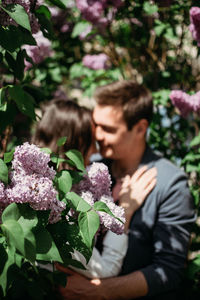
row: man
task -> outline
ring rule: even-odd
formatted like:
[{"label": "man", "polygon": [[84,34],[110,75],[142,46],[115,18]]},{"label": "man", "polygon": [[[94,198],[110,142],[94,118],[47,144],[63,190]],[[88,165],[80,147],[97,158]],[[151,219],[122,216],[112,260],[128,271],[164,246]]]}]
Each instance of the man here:
[{"label": "man", "polygon": [[147,89],[131,81],[120,81],[98,88],[95,94],[97,104],[94,110],[93,117],[96,128],[96,138],[100,147],[100,152],[110,169],[115,185],[113,189],[115,195],[121,181],[127,174],[131,175],[142,165],[146,164],[150,167],[155,166],[157,170],[157,185],[147,198],[142,206],[133,216],[130,224],[129,235],[129,244],[121,272],[119,277],[90,281],[79,275],[72,275],[68,277],[67,287],[60,290],[65,299],[133,299],[138,298],[147,299],[177,299],[177,292],[180,286],[187,256],[191,225],[195,220],[193,204],[187,184],[187,179],[184,173],[168,161],[152,152],[146,143],[146,134],[152,115],[153,108],[151,95]]}]

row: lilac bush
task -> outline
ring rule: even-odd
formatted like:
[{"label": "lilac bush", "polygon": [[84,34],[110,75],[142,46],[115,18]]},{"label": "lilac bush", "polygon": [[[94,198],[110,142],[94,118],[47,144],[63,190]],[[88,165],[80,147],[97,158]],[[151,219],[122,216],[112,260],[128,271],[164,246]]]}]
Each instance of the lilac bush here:
[{"label": "lilac bush", "polygon": [[190,95],[180,90],[173,90],[170,94],[170,96],[169,96],[174,106],[175,106],[179,109],[182,116],[185,117],[191,112],[199,112],[200,110],[200,91],[192,95]]}]

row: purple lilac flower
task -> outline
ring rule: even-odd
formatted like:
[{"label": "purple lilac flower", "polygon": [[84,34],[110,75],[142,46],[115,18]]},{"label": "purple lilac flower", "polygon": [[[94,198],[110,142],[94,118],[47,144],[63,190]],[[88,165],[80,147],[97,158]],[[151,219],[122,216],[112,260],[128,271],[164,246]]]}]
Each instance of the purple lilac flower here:
[{"label": "purple lilac flower", "polygon": [[198,46],[200,46],[200,7],[192,7],[190,10],[190,23],[191,21],[189,28],[189,29],[191,32],[193,37],[197,42]]},{"label": "purple lilac flower", "polygon": [[[35,34],[33,34],[33,36],[35,39],[37,43],[37,46],[29,45],[27,45],[23,46],[23,49],[25,49],[28,56],[32,59],[35,64],[39,64],[46,58],[50,56],[52,56],[53,52],[51,48],[51,43],[48,39],[44,37],[42,32],[40,31]],[[26,70],[27,70],[32,67],[32,64],[30,62],[26,61],[25,60]]]},{"label": "purple lilac flower", "polygon": [[101,54],[95,55],[86,55],[84,56],[82,61],[84,66],[85,66],[91,69],[96,70],[103,69],[107,69],[108,65],[108,56],[106,54],[102,53]]},{"label": "purple lilac flower", "polygon": [[[108,8],[110,4],[116,13],[117,9],[124,3],[120,0],[76,0],[76,4],[82,15],[85,19],[95,25],[99,26],[100,24],[105,26],[112,20],[107,20],[109,19],[108,15],[105,15],[105,8]],[[108,12],[109,14],[109,9]],[[114,13],[113,16],[114,18]]]},{"label": "purple lilac flower", "polygon": [[30,203],[33,208],[36,209],[46,210],[50,209],[50,204],[52,200],[56,198],[57,193],[53,186],[52,182],[49,178],[45,177],[39,177],[35,174],[31,174],[33,175],[22,175],[20,181],[20,176],[18,176],[18,180],[16,183],[6,190],[8,202],[10,203],[14,202],[18,203],[22,203],[26,202]]},{"label": "purple lilac flower", "polygon": [[86,201],[89,205],[93,206],[95,201],[94,200],[93,194],[89,191],[83,191],[80,193],[80,197]]},{"label": "purple lilac flower", "polygon": [[121,222],[117,219],[104,212],[100,212],[100,210],[98,213],[100,217],[100,223],[106,228],[117,234],[121,234],[124,232],[124,228],[125,216],[124,208],[121,207],[116,205],[113,201],[113,198],[109,196],[105,195],[104,195],[98,200],[105,203],[111,211],[115,217],[119,218],[122,222]]},{"label": "purple lilac flower", "polygon": [[87,168],[87,176],[86,174],[81,182],[73,187],[74,191],[80,195],[83,192],[91,192],[93,196],[95,202],[99,200],[101,196],[105,194],[111,196],[111,188],[110,190],[111,182],[111,178],[109,173],[108,168],[105,164],[95,162]]},{"label": "purple lilac flower", "polygon": [[17,203],[29,203],[32,208],[36,210],[51,210],[49,220],[50,223],[54,223],[61,218],[61,213],[65,208],[65,204],[60,201],[56,199],[57,192],[53,186],[52,180],[46,177],[39,177],[35,174],[30,175],[22,175],[20,181],[20,176],[18,176],[18,181],[13,184],[13,183],[5,189],[7,205],[14,202]]},{"label": "purple lilac flower", "polygon": [[[94,202],[99,201],[106,203],[109,208],[114,215],[122,220],[122,222],[125,222],[124,209],[120,207],[115,204],[111,195],[111,188],[110,190],[111,182],[111,178],[109,173],[108,168],[105,164],[96,162],[87,168],[87,175],[85,175],[83,180],[78,184],[73,187],[74,191],[78,194],[87,202],[93,207]],[[108,229],[118,234],[123,233],[124,229],[124,224],[115,218],[104,212],[98,212],[100,218],[100,222],[104,228]]]},{"label": "purple lilac flower", "polygon": [[5,187],[3,183],[1,181],[0,184],[0,219],[2,214],[2,213],[5,208],[7,205],[7,203],[5,191]]},{"label": "purple lilac flower", "polygon": [[0,184],[0,203],[3,203],[5,200],[5,187],[3,183],[1,181]]},{"label": "purple lilac flower", "polygon": [[81,12],[84,18],[89,21],[95,24],[95,22],[96,24],[101,17],[103,12],[103,11],[106,6],[106,4],[107,0],[76,0],[76,4],[78,8]]},{"label": "purple lilac flower", "polygon": [[[40,26],[35,16],[32,12],[31,9],[35,3],[36,1],[36,7],[35,5],[36,10],[41,4],[40,1],[28,0],[2,0],[1,5],[4,7],[11,4],[18,4],[22,6],[28,14],[32,33],[36,33],[39,31],[40,27]],[[3,26],[7,26],[11,25],[18,26],[16,22],[4,11],[0,8],[0,24]]]},{"label": "purple lilac flower", "polygon": [[174,106],[175,106],[179,109],[181,114],[183,117],[187,117],[188,114],[193,111],[196,112],[200,111],[200,91],[195,94],[191,95],[179,90],[175,90],[170,93],[170,98]]},{"label": "purple lilac flower", "polygon": [[32,208],[36,210],[50,210],[49,223],[53,223],[58,222],[61,218],[61,212],[65,209],[66,205],[62,202],[57,199],[57,192],[53,185],[52,181],[55,175],[55,171],[47,165],[49,164],[50,158],[49,154],[42,152],[41,149],[34,145],[30,145],[29,143],[24,143],[23,145],[16,147],[14,154],[14,158],[12,162],[12,170],[10,174],[11,183],[5,189],[4,185],[0,181],[0,205],[1,211],[7,206],[13,202],[18,203],[29,203]]},{"label": "purple lilac flower", "polygon": [[12,168],[14,169],[14,173],[12,176],[14,181],[18,181],[17,177],[24,174],[27,175],[31,175],[35,173],[39,176],[47,177],[48,178],[52,180],[54,177],[56,173],[53,169],[48,166],[48,164],[50,160],[50,155],[42,151],[36,145],[32,144],[31,145],[27,142],[20,146],[17,146],[14,153],[14,158],[12,162]]}]

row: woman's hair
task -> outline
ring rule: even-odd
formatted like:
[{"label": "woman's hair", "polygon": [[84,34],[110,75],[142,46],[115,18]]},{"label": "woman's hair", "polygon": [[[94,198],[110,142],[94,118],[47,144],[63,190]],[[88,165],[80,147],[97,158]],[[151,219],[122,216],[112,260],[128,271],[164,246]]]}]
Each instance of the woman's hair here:
[{"label": "woman's hair", "polygon": [[[92,131],[92,112],[88,108],[79,106],[78,104],[73,101],[69,100],[56,99],[51,101],[45,106],[43,108],[43,115],[41,119],[36,128],[36,130],[32,140],[33,143],[40,147],[46,147],[50,148],[53,152],[58,154],[58,152],[63,153],[71,149],[75,149],[79,150],[84,157],[86,155],[92,143],[93,136]],[[63,147],[60,150],[57,144],[58,139],[62,137],[67,137],[67,140]]]}]

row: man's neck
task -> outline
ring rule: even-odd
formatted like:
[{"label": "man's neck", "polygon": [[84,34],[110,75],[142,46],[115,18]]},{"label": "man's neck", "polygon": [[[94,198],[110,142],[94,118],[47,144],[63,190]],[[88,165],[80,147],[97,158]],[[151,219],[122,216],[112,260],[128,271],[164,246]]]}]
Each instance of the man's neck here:
[{"label": "man's neck", "polygon": [[130,157],[126,157],[122,159],[116,160],[113,161],[112,166],[112,173],[113,177],[118,178],[122,178],[127,175],[131,175],[136,171],[138,167],[141,162],[142,158],[146,148],[146,143],[139,152],[133,151],[131,156]]}]

